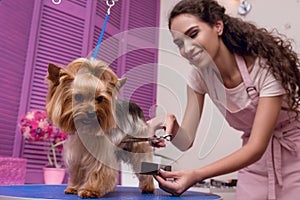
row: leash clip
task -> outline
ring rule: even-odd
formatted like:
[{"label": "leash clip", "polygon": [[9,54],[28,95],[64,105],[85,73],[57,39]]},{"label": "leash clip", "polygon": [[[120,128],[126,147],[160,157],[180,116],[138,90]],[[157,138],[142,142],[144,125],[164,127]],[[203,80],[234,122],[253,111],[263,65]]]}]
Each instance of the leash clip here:
[{"label": "leash clip", "polygon": [[111,4],[109,0],[106,0],[106,3],[108,7],[107,12],[108,15],[110,15],[110,9],[115,5],[115,1],[118,1],[116,0],[111,0]]},{"label": "leash clip", "polygon": [[61,0],[52,0],[52,3],[56,5],[60,4],[61,2]]}]

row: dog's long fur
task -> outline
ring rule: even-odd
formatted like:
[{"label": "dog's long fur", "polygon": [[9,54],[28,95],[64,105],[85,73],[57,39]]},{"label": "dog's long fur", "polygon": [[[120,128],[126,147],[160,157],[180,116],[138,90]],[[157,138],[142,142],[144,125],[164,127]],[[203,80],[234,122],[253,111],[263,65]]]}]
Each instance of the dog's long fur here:
[{"label": "dog's long fur", "polygon": [[143,137],[148,136],[148,128],[142,110],[136,104],[117,99],[118,92],[125,82],[125,79],[119,79],[113,71],[103,62],[98,60],[92,59],[79,58],[72,62],[65,68],[57,66],[53,64],[49,64],[47,78],[49,86],[46,103],[46,108],[49,119],[64,131],[70,134],[64,146],[64,150],[63,155],[66,166],[70,174],[69,181],[65,193],[72,194],[77,194],[82,198],[88,198],[101,197],[107,193],[115,190],[118,179],[118,170],[120,159],[130,164],[138,177],[140,190],[145,193],[154,193],[153,177],[139,174],[142,161],[151,161],[152,157],[152,150],[150,144],[146,143],[123,143],[123,141],[131,137]]}]

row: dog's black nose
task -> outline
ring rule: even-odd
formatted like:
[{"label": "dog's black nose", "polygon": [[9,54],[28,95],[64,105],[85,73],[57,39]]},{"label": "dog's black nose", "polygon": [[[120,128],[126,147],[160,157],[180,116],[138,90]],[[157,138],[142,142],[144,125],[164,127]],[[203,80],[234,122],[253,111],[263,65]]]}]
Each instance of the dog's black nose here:
[{"label": "dog's black nose", "polygon": [[94,118],[96,115],[97,114],[93,111],[87,111],[87,116],[90,118]]}]

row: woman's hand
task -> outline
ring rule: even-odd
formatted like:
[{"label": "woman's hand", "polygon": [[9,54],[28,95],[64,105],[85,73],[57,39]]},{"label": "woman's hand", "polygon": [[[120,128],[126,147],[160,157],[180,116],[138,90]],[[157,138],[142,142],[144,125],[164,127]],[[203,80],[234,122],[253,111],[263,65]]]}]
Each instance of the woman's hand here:
[{"label": "woman's hand", "polygon": [[[154,178],[158,181],[159,185],[160,188],[165,191],[172,194],[172,195],[179,196],[189,188],[195,184],[199,181],[201,181],[201,177],[197,177],[196,171],[194,170],[180,171],[174,172],[170,172],[162,170],[160,170],[158,175],[154,175]],[[171,181],[166,179],[174,179]]]},{"label": "woman's hand", "polygon": [[[155,132],[160,129],[162,129],[166,132],[164,133],[167,134],[172,135],[171,138],[174,138],[179,128],[179,125],[175,116],[176,115],[171,114],[167,114],[165,115],[157,116],[157,117],[150,119],[147,123],[150,128],[150,134],[153,136],[155,136]],[[161,138],[158,141],[155,145],[155,147],[165,147],[165,140]]]}]

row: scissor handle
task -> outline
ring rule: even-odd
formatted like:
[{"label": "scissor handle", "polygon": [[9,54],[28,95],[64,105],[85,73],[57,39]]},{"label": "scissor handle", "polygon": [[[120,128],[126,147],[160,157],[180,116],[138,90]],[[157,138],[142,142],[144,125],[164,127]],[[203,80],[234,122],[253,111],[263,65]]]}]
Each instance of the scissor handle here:
[{"label": "scissor handle", "polygon": [[157,139],[162,139],[160,138],[167,140],[167,141],[171,141],[172,139],[172,135],[170,134],[164,134],[166,135],[158,136],[153,136]]}]

